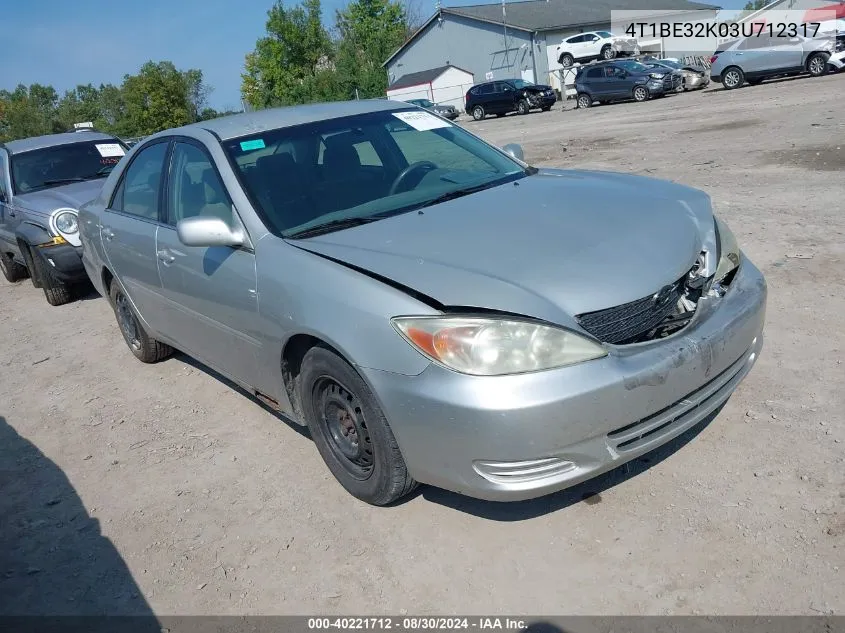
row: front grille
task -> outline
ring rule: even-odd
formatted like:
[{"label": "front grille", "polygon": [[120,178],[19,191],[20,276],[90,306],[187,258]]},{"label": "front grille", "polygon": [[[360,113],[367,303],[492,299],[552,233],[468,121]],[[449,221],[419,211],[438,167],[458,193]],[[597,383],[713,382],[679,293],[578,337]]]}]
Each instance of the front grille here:
[{"label": "front grille", "polygon": [[577,315],[576,318],[581,327],[601,341],[613,344],[624,344],[633,342],[653,329],[665,319],[676,311],[678,302],[684,293],[683,278],[662,291],[635,301],[607,309]]},{"label": "front grille", "polygon": [[668,75],[664,77],[663,82],[664,89],[668,90],[672,90],[673,88],[673,77],[672,75]]}]

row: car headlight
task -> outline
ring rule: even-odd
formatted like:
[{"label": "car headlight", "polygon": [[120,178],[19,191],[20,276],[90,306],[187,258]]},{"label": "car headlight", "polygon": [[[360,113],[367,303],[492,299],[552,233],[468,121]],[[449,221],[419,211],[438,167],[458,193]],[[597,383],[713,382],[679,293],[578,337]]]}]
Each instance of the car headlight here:
[{"label": "car headlight", "polygon": [[740,262],[740,250],[735,236],[726,224],[718,218],[714,218],[716,227],[716,234],[719,247],[720,256],[715,275],[716,282],[720,282],[724,280],[727,275],[739,266]]},{"label": "car headlight", "polygon": [[649,76],[653,79],[663,79],[664,75],[659,73],[651,73]]},{"label": "car headlight", "polygon": [[72,235],[78,232],[78,226],[77,213],[67,210],[58,213],[55,217],[54,221],[56,229],[63,234]]},{"label": "car headlight", "polygon": [[563,329],[525,320],[468,316],[448,316],[422,317],[397,317],[391,320],[394,327],[412,346],[433,361],[457,372],[478,376],[497,376],[533,372],[567,366],[606,356],[607,350],[585,337]]}]

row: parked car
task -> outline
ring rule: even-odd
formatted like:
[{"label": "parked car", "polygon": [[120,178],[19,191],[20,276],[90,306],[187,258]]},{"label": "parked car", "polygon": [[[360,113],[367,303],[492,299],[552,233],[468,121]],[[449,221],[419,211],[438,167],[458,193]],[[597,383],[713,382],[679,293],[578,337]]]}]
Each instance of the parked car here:
[{"label": "parked car", "polygon": [[421,481],[479,498],[509,500],[531,498],[570,486],[649,452],[702,421],[724,404],[761,352],[767,290],[762,274],[742,253],[728,227],[714,215],[707,194],[674,183],[625,174],[533,168],[522,161],[520,148],[496,149],[454,123],[396,102],[374,100],[302,106],[229,116],[155,134],[133,148],[108,179],[99,197],[80,211],[84,263],[93,283],[111,300],[124,339],[138,360],[154,363],[179,348],[306,426],[329,470],[350,493],[376,506],[396,501]]},{"label": "parked car", "polygon": [[524,115],[529,113],[531,109],[550,110],[557,99],[556,94],[550,85],[538,85],[522,79],[506,79],[478,84],[469,89],[465,96],[466,110],[477,121],[491,114],[502,116],[511,112],[517,112]]},{"label": "parked car", "polygon": [[427,99],[411,99],[406,102],[433,112],[450,120],[454,120],[458,118],[460,114],[458,110],[453,105],[444,105],[436,104]]},{"label": "parked car", "polygon": [[590,108],[594,102],[603,103],[632,99],[641,103],[653,97],[659,97],[674,92],[680,85],[681,79],[669,70],[657,70],[635,60],[614,60],[609,62],[600,62],[580,67],[577,72],[575,80],[578,108]]},{"label": "parked car", "polygon": [[42,288],[48,302],[55,307],[73,300],[76,283],[87,282],[87,275],[81,261],[77,216],[79,207],[97,195],[107,176],[127,150],[124,144],[112,136],[88,130],[34,137],[0,144],[0,270],[7,281],[14,282],[29,276],[35,288]]},{"label": "parked car", "polygon": [[636,39],[617,36],[608,31],[596,31],[575,35],[564,39],[556,49],[558,62],[565,68],[571,67],[577,62],[585,62],[598,59],[608,60],[620,56],[638,55],[640,51],[639,45]]},{"label": "parked car", "polygon": [[711,68],[710,75],[713,82],[721,83],[727,90],[739,88],[747,82],[752,85],[757,85],[765,79],[806,73],[814,77],[824,75],[827,71],[828,60],[835,51],[834,38],[809,38],[798,36],[793,38],[775,37],[764,34],[758,37],[750,37],[732,41],[720,46],[711,58]]},{"label": "parked car", "polygon": [[667,59],[645,59],[641,61],[647,66],[658,71],[663,70],[670,71],[681,78],[681,85],[676,89],[679,91],[689,91],[706,88],[710,83],[709,72],[706,68],[698,66],[683,64],[675,60]]}]

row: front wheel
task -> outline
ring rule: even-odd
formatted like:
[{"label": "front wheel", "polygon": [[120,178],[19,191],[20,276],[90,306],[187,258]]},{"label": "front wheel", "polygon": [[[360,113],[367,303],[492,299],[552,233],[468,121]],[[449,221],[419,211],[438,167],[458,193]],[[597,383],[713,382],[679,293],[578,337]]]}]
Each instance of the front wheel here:
[{"label": "front wheel", "polygon": [[559,58],[559,62],[564,69],[567,69],[573,66],[574,62],[574,58],[571,54],[565,53]]},{"label": "front wheel", "polygon": [[643,86],[638,86],[634,88],[633,95],[634,100],[638,102],[643,102],[649,99],[650,94],[647,88]]},{"label": "front wheel", "polygon": [[58,277],[51,266],[47,265],[42,257],[39,253],[30,253],[32,260],[34,269],[33,274],[33,278],[37,277],[41,285],[47,301],[51,306],[59,306],[64,305],[70,302],[74,299],[73,288],[67,283]]},{"label": "front wheel", "polygon": [[10,254],[0,252],[0,271],[8,282],[13,283],[25,278],[27,274],[27,270],[26,267],[14,261],[13,256]]},{"label": "front wheel", "polygon": [[725,70],[723,75],[722,82],[725,89],[730,90],[741,87],[745,81],[745,76],[743,71],[739,67],[732,66]]},{"label": "front wheel", "polygon": [[601,59],[606,60],[614,59],[616,56],[616,52],[614,48],[610,45],[606,45],[601,51]]},{"label": "front wheel", "polygon": [[827,71],[827,64],[828,56],[822,53],[815,53],[808,59],[807,66],[810,76],[817,77],[824,75]]},{"label": "front wheel", "polygon": [[578,94],[577,103],[578,108],[584,109],[588,108],[592,106],[593,100],[591,96],[585,93],[583,93],[579,95]]},{"label": "front wheel", "polygon": [[151,337],[135,314],[129,300],[116,280],[112,280],[109,291],[109,295],[119,327],[126,343],[135,357],[143,363],[154,363],[169,357],[173,352],[173,348]]},{"label": "front wheel", "polygon": [[517,111],[519,115],[526,115],[530,112],[530,107],[527,101],[524,99],[519,101],[517,105]]},{"label": "front wheel", "polygon": [[309,430],[319,452],[329,469],[338,481],[350,494],[372,505],[382,506],[394,502],[412,491],[417,485],[409,473],[393,433],[373,394],[358,373],[336,353],[326,347],[318,346],[308,351],[303,360],[299,384],[299,393]]},{"label": "front wheel", "polygon": [[478,121],[482,120],[485,116],[485,112],[483,107],[477,104],[472,110],[472,116],[474,120]]}]

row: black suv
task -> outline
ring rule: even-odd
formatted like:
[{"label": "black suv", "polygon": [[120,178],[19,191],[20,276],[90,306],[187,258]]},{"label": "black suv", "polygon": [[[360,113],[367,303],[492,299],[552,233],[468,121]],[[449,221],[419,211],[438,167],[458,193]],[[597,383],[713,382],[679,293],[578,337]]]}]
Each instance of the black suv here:
[{"label": "black suv", "polygon": [[[676,89],[676,75],[668,69],[664,71],[654,69],[634,60],[616,60],[611,62],[600,62],[580,67],[576,75],[575,83],[578,107],[587,109],[595,102],[603,103],[631,99],[642,102],[651,98],[671,93]],[[680,76],[677,76],[677,83],[680,84]]]},{"label": "black suv", "polygon": [[510,112],[517,112],[521,114],[527,114],[532,109],[550,110],[557,99],[554,90],[549,85],[539,85],[520,79],[505,79],[478,84],[469,89],[465,96],[466,112],[472,115],[475,120],[480,120],[489,114],[503,116]]}]

